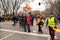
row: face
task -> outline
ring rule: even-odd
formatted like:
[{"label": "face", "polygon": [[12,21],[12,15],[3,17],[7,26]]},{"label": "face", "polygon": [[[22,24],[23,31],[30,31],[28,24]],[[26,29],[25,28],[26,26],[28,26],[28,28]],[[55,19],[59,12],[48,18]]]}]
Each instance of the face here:
[{"label": "face", "polygon": [[30,16],[29,14],[28,16]]},{"label": "face", "polygon": [[22,15],[25,16],[25,14]]},{"label": "face", "polygon": [[52,17],[52,15],[49,16]]}]

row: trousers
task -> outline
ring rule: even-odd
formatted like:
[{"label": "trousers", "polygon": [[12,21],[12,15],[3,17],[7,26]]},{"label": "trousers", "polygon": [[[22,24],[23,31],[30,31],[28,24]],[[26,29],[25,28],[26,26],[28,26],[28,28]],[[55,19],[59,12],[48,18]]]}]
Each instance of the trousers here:
[{"label": "trousers", "polygon": [[54,40],[55,34],[55,30],[54,32],[53,28],[49,27],[49,31],[51,38],[51,40]]}]

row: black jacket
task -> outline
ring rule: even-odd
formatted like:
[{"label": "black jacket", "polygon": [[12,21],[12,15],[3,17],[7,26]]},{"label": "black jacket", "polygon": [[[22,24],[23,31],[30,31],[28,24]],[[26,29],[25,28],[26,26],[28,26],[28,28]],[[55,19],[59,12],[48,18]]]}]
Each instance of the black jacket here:
[{"label": "black jacket", "polygon": [[22,16],[21,22],[22,24],[26,24],[26,17],[24,16]]}]

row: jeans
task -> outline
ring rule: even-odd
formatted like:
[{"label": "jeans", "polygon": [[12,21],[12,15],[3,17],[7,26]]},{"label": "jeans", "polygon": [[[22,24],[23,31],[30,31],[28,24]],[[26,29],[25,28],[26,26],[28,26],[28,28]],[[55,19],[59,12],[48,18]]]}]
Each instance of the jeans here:
[{"label": "jeans", "polygon": [[22,24],[22,28],[23,28],[25,32],[26,30],[26,24]]},{"label": "jeans", "polygon": [[31,24],[33,27],[33,21],[32,19]]},{"label": "jeans", "polygon": [[38,25],[38,32],[41,32],[42,34],[42,30],[40,26],[42,25]]},{"label": "jeans", "polygon": [[28,32],[31,32],[30,27],[30,25],[27,25]]},{"label": "jeans", "polygon": [[22,25],[20,21],[19,24],[20,28]]}]

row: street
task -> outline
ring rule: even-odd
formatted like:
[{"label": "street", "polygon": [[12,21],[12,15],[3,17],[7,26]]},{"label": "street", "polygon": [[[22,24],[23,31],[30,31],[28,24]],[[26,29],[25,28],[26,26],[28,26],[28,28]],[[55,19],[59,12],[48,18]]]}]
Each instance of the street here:
[{"label": "street", "polygon": [[[50,38],[48,28],[44,27],[42,27],[43,33],[44,34],[38,34],[37,30],[37,28],[38,30],[37,25],[32,27],[31,25],[31,33],[25,32],[23,30],[21,26],[20,28],[18,23],[17,22],[16,26],[12,26],[13,22],[11,21],[4,21],[6,22],[1,22],[0,25],[1,29],[0,30],[0,40],[49,40]],[[60,34],[58,33],[56,33],[55,40],[60,40]],[[59,27],[60,26],[58,22],[57,27]],[[36,32],[33,32],[34,31]]]}]

